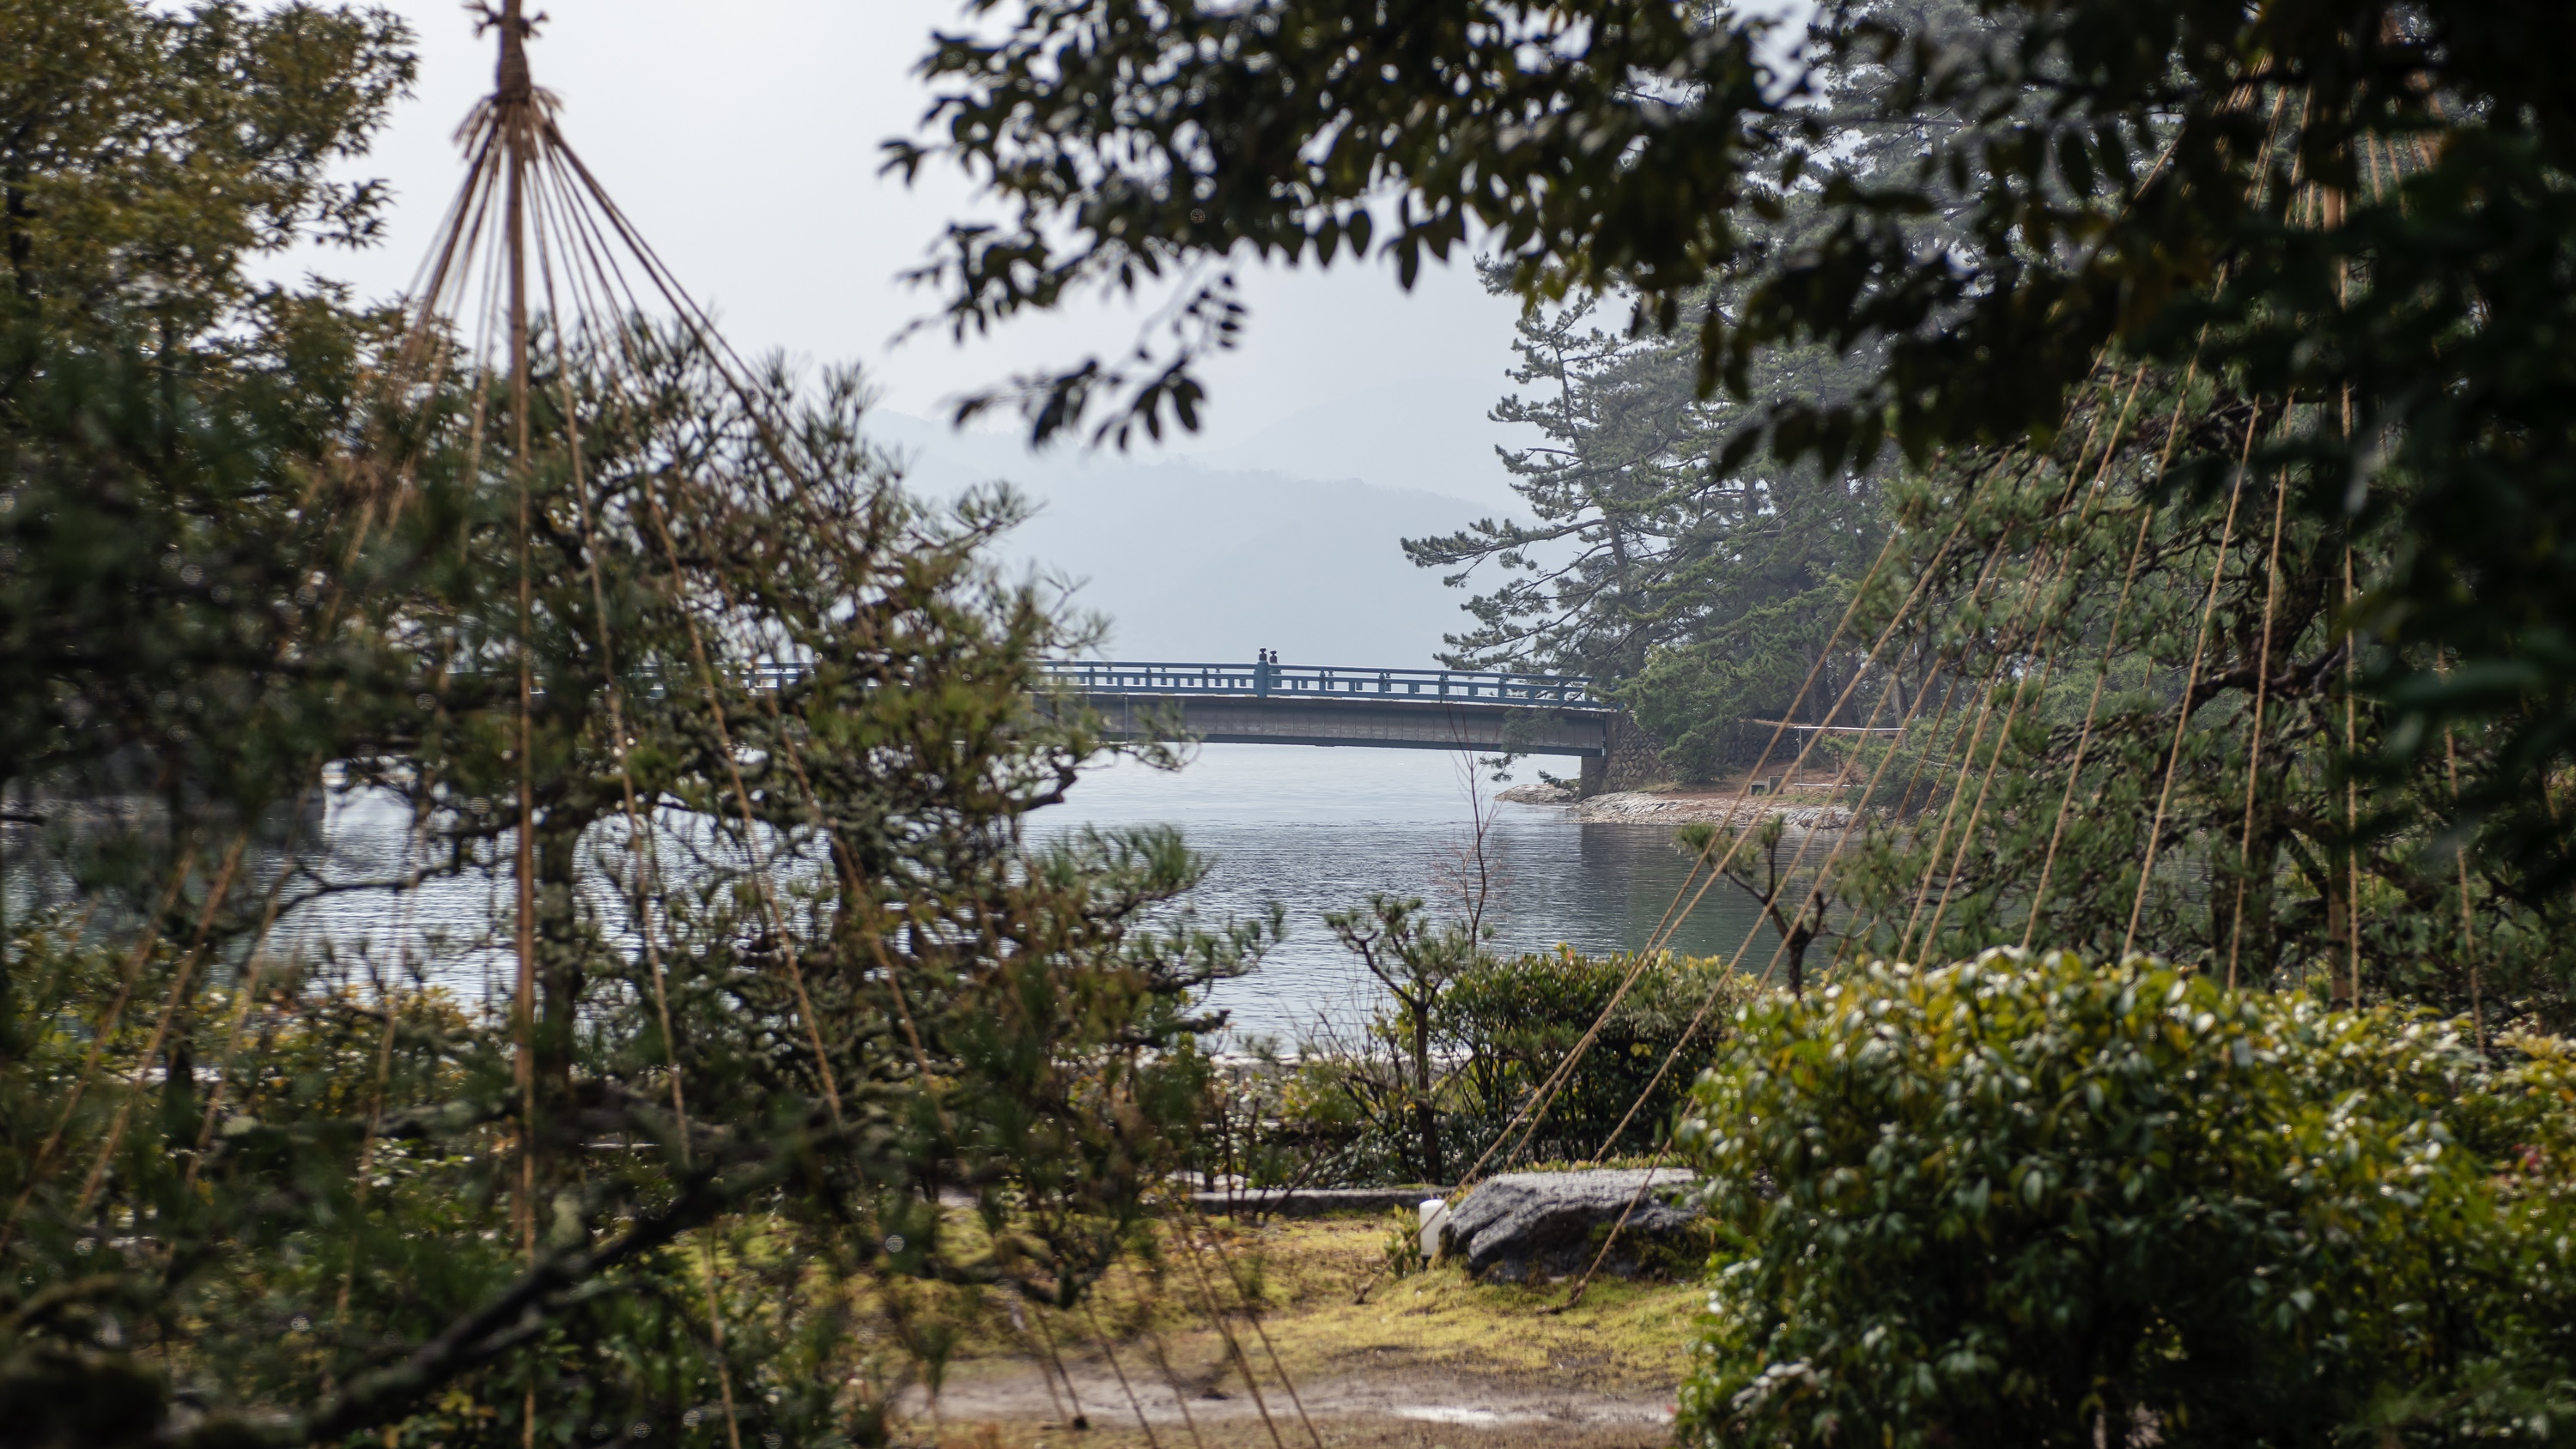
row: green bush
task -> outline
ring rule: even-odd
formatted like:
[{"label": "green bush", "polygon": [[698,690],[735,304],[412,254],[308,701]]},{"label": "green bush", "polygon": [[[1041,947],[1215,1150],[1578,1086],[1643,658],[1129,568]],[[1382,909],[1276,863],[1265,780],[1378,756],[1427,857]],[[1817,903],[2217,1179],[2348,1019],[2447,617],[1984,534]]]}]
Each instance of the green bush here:
[{"label": "green bush", "polygon": [[[1390,1010],[1356,1039],[1304,1042],[1295,1064],[1263,1078],[1258,1093],[1240,1088],[1227,1116],[1259,1124],[1259,1141],[1234,1155],[1260,1183],[1291,1176],[1308,1185],[1448,1181],[1483,1155],[1604,1010],[1637,960],[1632,955],[1588,956],[1564,949],[1506,957],[1477,954],[1443,979],[1430,1015],[1442,1173],[1425,1175],[1404,1017]],[[1729,979],[1722,961],[1662,956],[1648,964],[1554,1097],[1517,1161],[1585,1161],[1608,1145],[1613,1155],[1652,1152],[1671,1127],[1696,1074],[1717,1052],[1749,983]]]},{"label": "green bush", "polygon": [[[1534,1160],[1586,1161],[1607,1146],[1613,1154],[1651,1152],[1669,1131],[1700,1067],[1713,1058],[1750,983],[1731,979],[1723,961],[1665,955],[1647,965],[1564,1082],[1531,1138],[1525,1157]],[[1549,1077],[1611,1001],[1637,960],[1633,955],[1585,956],[1561,947],[1554,952],[1484,959],[1455,983],[1444,1001],[1442,1034],[1455,1055],[1453,1131],[1480,1153]],[[1686,1047],[1683,1039],[1703,1010],[1696,1034]]]},{"label": "green bush", "polygon": [[2148,962],[2107,970],[2063,954],[1995,953],[1942,970],[1876,967],[1803,1004],[1770,998],[1740,1014],[1730,1057],[1698,1084],[1680,1135],[1718,1184],[1710,1201],[1722,1244],[1710,1323],[1680,1405],[1684,1441],[1829,1446],[2432,1443],[2480,1438],[2562,1442],[2576,1436],[2576,1201],[2576,1062],[2558,1041],[2516,1042],[2512,1067],[2494,1069],[2449,1024],[2392,1010],[2335,1014],[2299,997],[2241,993]]}]

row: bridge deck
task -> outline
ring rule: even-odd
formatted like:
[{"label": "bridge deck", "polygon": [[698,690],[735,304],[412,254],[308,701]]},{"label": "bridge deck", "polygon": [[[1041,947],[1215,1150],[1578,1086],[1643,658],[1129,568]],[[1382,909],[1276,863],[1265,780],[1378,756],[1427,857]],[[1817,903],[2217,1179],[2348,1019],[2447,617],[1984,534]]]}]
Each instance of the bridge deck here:
[{"label": "bridge deck", "polygon": [[1309,666],[1071,662],[1049,666],[1055,684],[1093,709],[1113,736],[1184,736],[1210,743],[1257,743],[1455,750],[1600,758],[1607,754],[1608,728],[1619,707],[1594,695],[1586,679],[1434,670],[1367,669]]},{"label": "bridge deck", "polygon": [[1045,667],[1058,686],[1083,693],[1320,698],[1366,697],[1461,701],[1616,712],[1618,705],[1595,694],[1588,678],[1454,670],[1263,664],[1055,661]]}]

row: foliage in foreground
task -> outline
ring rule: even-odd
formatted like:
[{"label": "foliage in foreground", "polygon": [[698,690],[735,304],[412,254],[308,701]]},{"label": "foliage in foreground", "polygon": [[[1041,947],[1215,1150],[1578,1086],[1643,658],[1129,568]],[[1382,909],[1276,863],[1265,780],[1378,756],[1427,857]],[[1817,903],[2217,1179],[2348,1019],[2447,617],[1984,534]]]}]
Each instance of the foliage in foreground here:
[{"label": "foliage in foreground", "polygon": [[[1670,1128],[1696,1070],[1716,1052],[1746,991],[1720,961],[1662,955],[1641,964],[1631,955],[1589,956],[1564,949],[1505,957],[1469,952],[1424,997],[1419,1038],[1415,1010],[1394,996],[1361,1033],[1304,1042],[1295,1064],[1246,1075],[1231,1104],[1242,1130],[1229,1134],[1231,1165],[1258,1186],[1451,1181],[1497,1144],[1520,1111],[1539,1095],[1577,1040],[1600,1018],[1599,1036],[1560,1084],[1525,1144],[1505,1150],[1512,1161],[1582,1162],[1598,1156],[1652,1152]],[[1418,1040],[1430,1065],[1427,1095],[1413,1050]],[[1423,1123],[1428,1115],[1437,1152],[1425,1153]],[[1637,976],[1624,998],[1612,1002],[1633,968]]]},{"label": "foliage in foreground", "polygon": [[[1013,225],[953,227],[934,275],[960,335],[1095,289],[1132,293],[1186,277],[1167,340],[1026,378],[1016,391],[1036,433],[1086,425],[1109,437],[1197,424],[1204,358],[1237,342],[1245,309],[1229,257],[1392,259],[1403,281],[1483,232],[1529,303],[1633,292],[1640,324],[1696,332],[1699,388],[1750,398],[1763,368],[1803,347],[1878,351],[1858,387],[1784,399],[1716,455],[1730,472],[1762,444],[1833,471],[1898,443],[1918,464],[1949,448],[2049,436],[2104,357],[2124,353],[2275,399],[2323,400],[2280,439],[2299,460],[2290,511],[2321,522],[2399,519],[2405,545],[2359,578],[2371,624],[2400,645],[2377,683],[2405,718],[2392,750],[2438,753],[2444,722],[2491,722],[2510,742],[2462,786],[2494,818],[2488,835],[2550,883],[2576,867],[2563,809],[2536,789],[2570,759],[2570,463],[2576,456],[2567,277],[2576,200],[2576,112],[2562,66],[2576,12],[2527,0],[2321,0],[2299,5],[1982,0],[1978,27],[1948,25],[1942,5],[1820,4],[1791,65],[1774,64],[1772,12],[1647,0],[1454,1],[1384,9],[1356,0],[1130,7],[1119,0],[1044,0],[936,42],[922,69],[936,90],[929,140],[888,143],[893,168],[956,164],[1014,207]],[[1854,65],[1887,70],[1864,131],[1916,131],[1911,164],[1880,169],[1817,88]],[[1804,192],[1816,217],[1787,239],[1772,224]],[[1939,212],[1962,239],[1925,246],[1921,219]],[[2235,449],[2174,460],[2224,468]]]},{"label": "foliage in foreground", "polygon": [[1699,1084],[1682,1135],[1720,1186],[1711,1201],[1723,1244],[1709,1327],[1681,1401],[1684,1437],[1699,1443],[2092,1445],[2567,1442],[2576,1417],[2576,1057],[2558,1040],[2523,1038],[2503,1069],[2470,1051],[2457,1025],[2387,1009],[2336,1013],[2300,996],[2226,992],[2213,981],[2142,961],[2107,971],[2067,954],[1996,953],[1930,972],[1884,965],[1802,1003],[1770,998],[1739,1016],[1735,1051]]},{"label": "foliage in foreground", "polygon": [[[1185,1162],[1199,1107],[1196,988],[1238,967],[1249,940],[1138,926],[1203,869],[1168,831],[1035,843],[1024,822],[1098,752],[1081,724],[1032,707],[1037,659],[1068,638],[1039,595],[997,580],[984,551],[1009,509],[924,510],[858,440],[854,393],[776,399],[797,445],[755,449],[748,410],[683,346],[621,374],[619,408],[572,379],[587,458],[529,460],[543,544],[534,596],[533,939],[525,999],[472,1001],[470,982],[512,959],[514,704],[503,672],[448,663],[508,656],[507,450],[440,452],[393,538],[433,566],[393,568],[330,625],[403,673],[332,720],[348,783],[327,849],[294,838],[294,809],[238,814],[182,768],[172,804],[114,817],[72,768],[26,776],[58,818],[12,857],[18,889],[63,892],[0,938],[0,1419],[38,1424],[36,1442],[300,1443],[389,1426],[458,1446],[631,1425],[698,1444],[741,1433],[873,1442],[894,1389],[945,1352],[943,1297],[991,1292],[1067,1306],[1132,1244],[1154,1190]],[[670,484],[672,459],[730,480],[722,500]],[[894,1342],[858,1338],[853,1304],[891,1304]],[[277,739],[257,728],[204,742],[219,762]],[[51,701],[83,698],[79,663],[28,660],[65,680]],[[803,677],[759,687],[762,657],[806,660]],[[16,511],[59,517],[76,501],[30,488]],[[294,696],[248,693],[253,725]],[[604,598],[617,654],[596,648]],[[971,1232],[939,1202],[973,1201]]]},{"label": "foliage in foreground", "polygon": [[[1775,407],[1844,400],[1869,384],[1884,360],[1884,338],[1851,347],[1807,344],[1768,351],[1754,358],[1740,393],[1707,388],[1696,332],[1635,327],[1633,292],[1579,289],[1522,314],[1509,379],[1524,389],[1498,401],[1496,420],[1532,425],[1539,441],[1502,455],[1527,518],[1481,519],[1445,536],[1405,540],[1416,565],[1445,569],[1444,583],[1483,590],[1463,604],[1474,625],[1448,637],[1453,665],[1582,674],[1612,688],[1664,747],[1663,760],[1683,779],[1706,779],[1759,762],[1771,732],[1747,721],[1788,718],[1815,723],[1864,666],[1866,637],[1837,636],[1836,625],[1887,534],[1886,467],[1749,466],[1733,473],[1708,466],[1735,431],[1758,424]],[[1911,183],[1920,148],[1961,121],[1943,109],[1888,122],[1900,70],[1867,53],[1822,58],[1807,76],[1809,116],[1834,136],[1837,171],[1861,188]],[[1765,196],[1772,208],[1744,220],[1753,250],[1778,258],[1824,243],[1839,216],[1823,187],[1790,184]],[[1860,0],[1846,23],[1878,19],[1951,42],[1995,27],[1969,0]],[[1969,241],[1956,184],[1934,205],[1913,210],[1901,223],[1918,251]],[[1761,271],[1746,267],[1688,293],[1687,312],[1740,316]],[[1478,265],[1488,291],[1509,294],[1520,280],[1511,258],[1487,258]]]},{"label": "foliage in foreground", "polygon": [[1050,592],[1000,576],[990,545],[1020,514],[999,493],[925,506],[866,440],[859,379],[740,373],[697,334],[539,312],[524,424],[494,402],[503,380],[474,368],[422,383],[376,318],[330,294],[254,286],[245,258],[319,232],[363,238],[376,191],[328,187],[411,74],[400,25],[372,11],[0,2],[0,172],[9,180],[0,317],[0,1127],[0,1445],[560,1444],[620,1433],[670,1444],[882,1442],[890,1397],[954,1349],[962,1300],[1069,1305],[1138,1244],[1153,1195],[1188,1159],[1200,1104],[1198,987],[1244,965],[1252,935],[1198,933],[1169,904],[1203,868],[1166,830],[1039,842],[1027,822],[1104,749],[1075,711],[1043,708],[1039,661],[1089,637]]}]

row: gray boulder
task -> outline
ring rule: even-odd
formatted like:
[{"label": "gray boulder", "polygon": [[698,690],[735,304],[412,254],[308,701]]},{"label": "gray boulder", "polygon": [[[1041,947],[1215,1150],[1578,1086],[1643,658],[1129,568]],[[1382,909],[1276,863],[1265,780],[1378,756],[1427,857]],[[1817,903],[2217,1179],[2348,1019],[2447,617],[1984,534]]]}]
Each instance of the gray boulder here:
[{"label": "gray boulder", "polygon": [[1601,1271],[1623,1277],[1694,1272],[1707,1250],[1697,1227],[1702,1216],[1690,1198],[1698,1178],[1676,1168],[1502,1174],[1478,1184],[1439,1226],[1444,1257],[1462,1260],[1470,1275],[1506,1282],[1585,1272],[1623,1212],[1628,1216]]}]

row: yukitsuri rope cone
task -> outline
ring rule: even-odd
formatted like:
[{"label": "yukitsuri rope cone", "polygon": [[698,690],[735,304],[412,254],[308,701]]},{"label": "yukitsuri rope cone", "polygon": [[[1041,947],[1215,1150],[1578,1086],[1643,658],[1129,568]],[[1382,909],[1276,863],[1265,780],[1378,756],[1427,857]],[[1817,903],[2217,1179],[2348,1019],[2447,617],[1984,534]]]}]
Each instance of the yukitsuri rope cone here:
[{"label": "yukitsuri rope cone", "polygon": [[[769,457],[791,478],[799,470],[752,372],[580,158],[557,125],[555,100],[531,81],[525,47],[532,28],[517,0],[483,14],[500,39],[496,90],[459,133],[470,164],[429,262],[403,355],[424,370],[405,385],[434,387],[457,352],[448,320],[473,295],[486,322],[463,350],[477,360],[478,389],[497,371],[511,379],[508,401],[521,460],[531,452],[531,271],[544,299],[547,340],[563,388],[564,452],[578,477],[583,460],[571,349],[608,350],[630,370],[641,368],[636,330],[622,320],[658,311],[673,317],[742,403]],[[726,680],[693,613],[682,611],[694,684],[728,767],[724,790],[754,858],[749,876],[771,928],[830,1115],[840,1124],[843,1097],[790,931],[775,856],[767,851],[726,720]],[[637,854],[640,941],[666,1043],[672,1040],[660,940],[648,904],[662,896],[657,831],[638,793],[625,745],[624,700],[611,668],[606,691],[621,809]],[[525,1089],[533,955],[526,842],[533,839],[523,767],[519,931],[514,987]],[[587,492],[576,487],[600,657],[616,659]],[[1259,1394],[1250,1366],[1204,1273],[1186,1221],[1175,1221],[1200,1290],[1196,1298]],[[856,857],[816,795],[795,730],[780,730],[787,770],[831,835],[836,861]],[[932,1072],[900,984],[873,930],[889,1006],[924,1078]],[[644,494],[646,534],[676,575],[685,569],[659,492]],[[701,1233],[702,1282],[721,1375],[724,1321],[712,1240]],[[668,1062],[672,1105],[686,1154],[688,1109],[680,1062]],[[377,460],[386,481],[378,495],[399,500],[411,461],[395,456]],[[527,764],[526,576],[522,571],[522,765]],[[611,410],[637,408],[622,371],[605,377]],[[1293,1382],[1254,1315],[1274,1375],[1305,1415]],[[675,498],[721,508],[723,502],[690,496],[698,481],[684,474],[668,480]],[[740,1448],[730,1374],[720,1378],[729,1437]],[[537,1163],[523,1153],[523,1190],[533,1200]],[[752,691],[775,723],[780,708],[775,694]],[[492,320],[508,318],[497,345]],[[533,1213],[522,1213],[522,1232],[532,1233]],[[523,472],[521,528],[527,527]],[[1221,1241],[1205,1245],[1224,1260]]]}]

